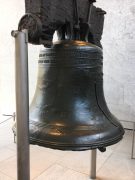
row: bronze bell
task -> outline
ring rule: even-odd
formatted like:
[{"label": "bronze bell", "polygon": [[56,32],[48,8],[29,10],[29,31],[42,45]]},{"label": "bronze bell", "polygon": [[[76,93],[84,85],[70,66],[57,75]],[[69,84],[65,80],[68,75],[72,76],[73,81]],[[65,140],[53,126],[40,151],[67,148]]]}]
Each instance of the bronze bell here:
[{"label": "bronze bell", "polygon": [[103,89],[103,57],[101,48],[98,47],[90,43],[79,41],[64,40],[56,42],[51,48],[47,48],[41,51],[39,57],[39,67],[38,78],[35,96],[30,107],[30,143],[46,147],[63,150],[74,150],[76,151],[81,150],[94,149],[98,148],[101,149],[116,143],[122,139],[124,132],[122,125],[118,121],[110,112],[105,101]]}]

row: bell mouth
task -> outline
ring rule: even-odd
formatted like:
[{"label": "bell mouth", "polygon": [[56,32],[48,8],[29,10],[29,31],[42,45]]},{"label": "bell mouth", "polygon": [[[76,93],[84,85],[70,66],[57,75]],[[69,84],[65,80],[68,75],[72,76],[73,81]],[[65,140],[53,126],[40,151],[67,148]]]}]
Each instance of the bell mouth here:
[{"label": "bell mouth", "polygon": [[103,130],[103,132],[100,132],[100,130],[94,132],[92,128],[91,131],[89,127],[89,130],[87,125],[87,130],[79,128],[80,129],[73,130],[73,128],[69,128],[67,129],[63,127],[60,128],[55,126],[56,127],[50,126],[52,127],[47,126],[46,128],[36,126],[38,125],[36,124],[31,124],[30,127],[30,143],[33,144],[49,148],[61,150],[81,151],[87,150],[98,149],[112,145],[120,141],[123,137],[124,132],[122,128],[121,127],[113,128],[111,127],[106,130]]},{"label": "bell mouth", "polygon": [[38,139],[31,137],[30,138],[30,144],[37,145],[48,148],[66,151],[80,151],[91,150],[95,149],[106,148],[108,146],[110,146],[117,143],[121,140],[122,140],[123,136],[124,133],[120,134],[122,135],[119,135],[116,137],[109,140],[104,141],[102,142],[100,141],[96,143],[86,144],[69,144],[49,141]]}]

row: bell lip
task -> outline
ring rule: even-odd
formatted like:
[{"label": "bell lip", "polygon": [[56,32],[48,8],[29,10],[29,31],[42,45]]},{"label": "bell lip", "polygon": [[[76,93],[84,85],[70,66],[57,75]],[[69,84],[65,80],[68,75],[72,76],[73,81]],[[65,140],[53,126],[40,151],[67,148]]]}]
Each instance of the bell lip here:
[{"label": "bell lip", "polygon": [[53,142],[42,140],[37,139],[35,138],[31,138],[30,136],[30,144],[37,145],[48,148],[60,150],[75,151],[82,151],[96,149],[103,147],[111,146],[112,145],[117,143],[121,140],[123,139],[124,131],[122,133],[114,138],[112,138],[108,140],[105,141],[88,144],[70,144]]}]

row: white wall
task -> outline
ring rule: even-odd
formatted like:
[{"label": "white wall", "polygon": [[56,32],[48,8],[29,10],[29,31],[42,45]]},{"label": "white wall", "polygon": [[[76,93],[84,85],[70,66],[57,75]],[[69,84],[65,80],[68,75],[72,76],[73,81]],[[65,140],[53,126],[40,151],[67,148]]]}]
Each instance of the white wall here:
[{"label": "white wall", "polygon": [[[134,114],[135,116],[135,62],[134,58],[135,54],[135,1],[131,0],[97,0],[97,5],[107,11],[105,22],[104,33],[102,42],[104,49],[104,76],[105,84],[104,82],[105,93],[106,99],[111,110],[119,119],[131,120],[135,121]],[[12,29],[17,29],[17,24],[20,18],[24,13],[24,0],[20,0],[4,1],[0,0],[1,4],[0,9],[0,21],[1,25],[0,30],[0,113],[12,113],[15,109],[14,76],[14,38],[11,37],[10,33]],[[37,69],[37,65],[38,55],[40,47],[38,46],[33,46],[29,45],[29,58],[30,80],[30,99],[32,98],[34,91],[36,83]]]},{"label": "white wall", "polygon": [[135,0],[110,0],[112,1],[104,0],[97,0],[96,4],[107,11],[107,14],[105,20],[104,33],[103,37],[102,42],[104,49],[104,81],[105,95],[110,109],[119,119],[135,121]]},{"label": "white wall", "polygon": [[[24,0],[14,0],[6,1],[0,0],[0,24],[1,22],[0,31],[0,112],[1,114],[6,113],[11,113],[16,110],[15,109],[15,89],[14,80],[15,82],[14,68],[15,64],[14,63],[14,39],[11,35],[11,30],[15,30],[17,29],[17,25],[20,19],[25,12],[25,9]],[[39,46],[35,46],[29,45],[29,60],[30,80],[30,100],[33,95],[36,82],[37,70],[37,65],[38,55],[40,47]]]}]

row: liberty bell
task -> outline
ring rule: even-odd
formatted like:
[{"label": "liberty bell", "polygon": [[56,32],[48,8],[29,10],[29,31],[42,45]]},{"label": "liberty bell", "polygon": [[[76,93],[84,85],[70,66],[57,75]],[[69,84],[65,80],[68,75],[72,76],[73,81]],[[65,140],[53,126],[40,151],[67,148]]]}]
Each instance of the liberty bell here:
[{"label": "liberty bell", "polygon": [[[63,6],[58,3],[60,12],[53,18],[46,16],[45,11],[41,12],[40,13],[43,18],[39,18],[40,16],[36,15],[36,7],[31,5],[31,10],[28,6],[28,2],[26,5],[28,12],[35,12],[33,15],[27,14],[22,19],[19,25],[20,29],[29,29],[29,42],[35,44],[44,44],[45,48],[40,52],[38,64],[38,77],[35,95],[30,107],[30,116],[29,120],[30,128],[30,143],[55,149],[79,151],[98,148],[98,149],[102,150],[108,146],[115,144],[122,139],[124,133],[124,129],[115,116],[111,114],[108,108],[104,97],[103,86],[103,55],[100,42],[103,28],[104,11],[94,6],[88,9],[88,1],[78,1],[78,4],[72,4],[65,0],[66,5],[66,9],[62,11]],[[59,40],[54,43],[50,43],[54,32],[57,28]],[[88,10],[88,19],[82,9],[82,8]],[[70,9],[73,13],[73,6],[75,12],[73,17],[70,12],[66,11]],[[67,22],[62,26],[58,26],[64,22]],[[80,15],[77,14],[80,9]],[[48,21],[44,22],[47,17]],[[71,19],[75,16],[75,20]]]},{"label": "liberty bell", "polygon": [[104,98],[103,87],[103,72],[102,68],[103,60],[102,49],[92,44],[81,41],[58,41],[53,46],[40,52],[38,66],[39,66],[38,75],[38,81],[34,98],[30,108],[30,141],[32,144],[36,144],[47,147],[64,150],[85,150],[105,147],[117,143],[122,137],[124,132],[123,128],[116,118],[109,111]]}]

